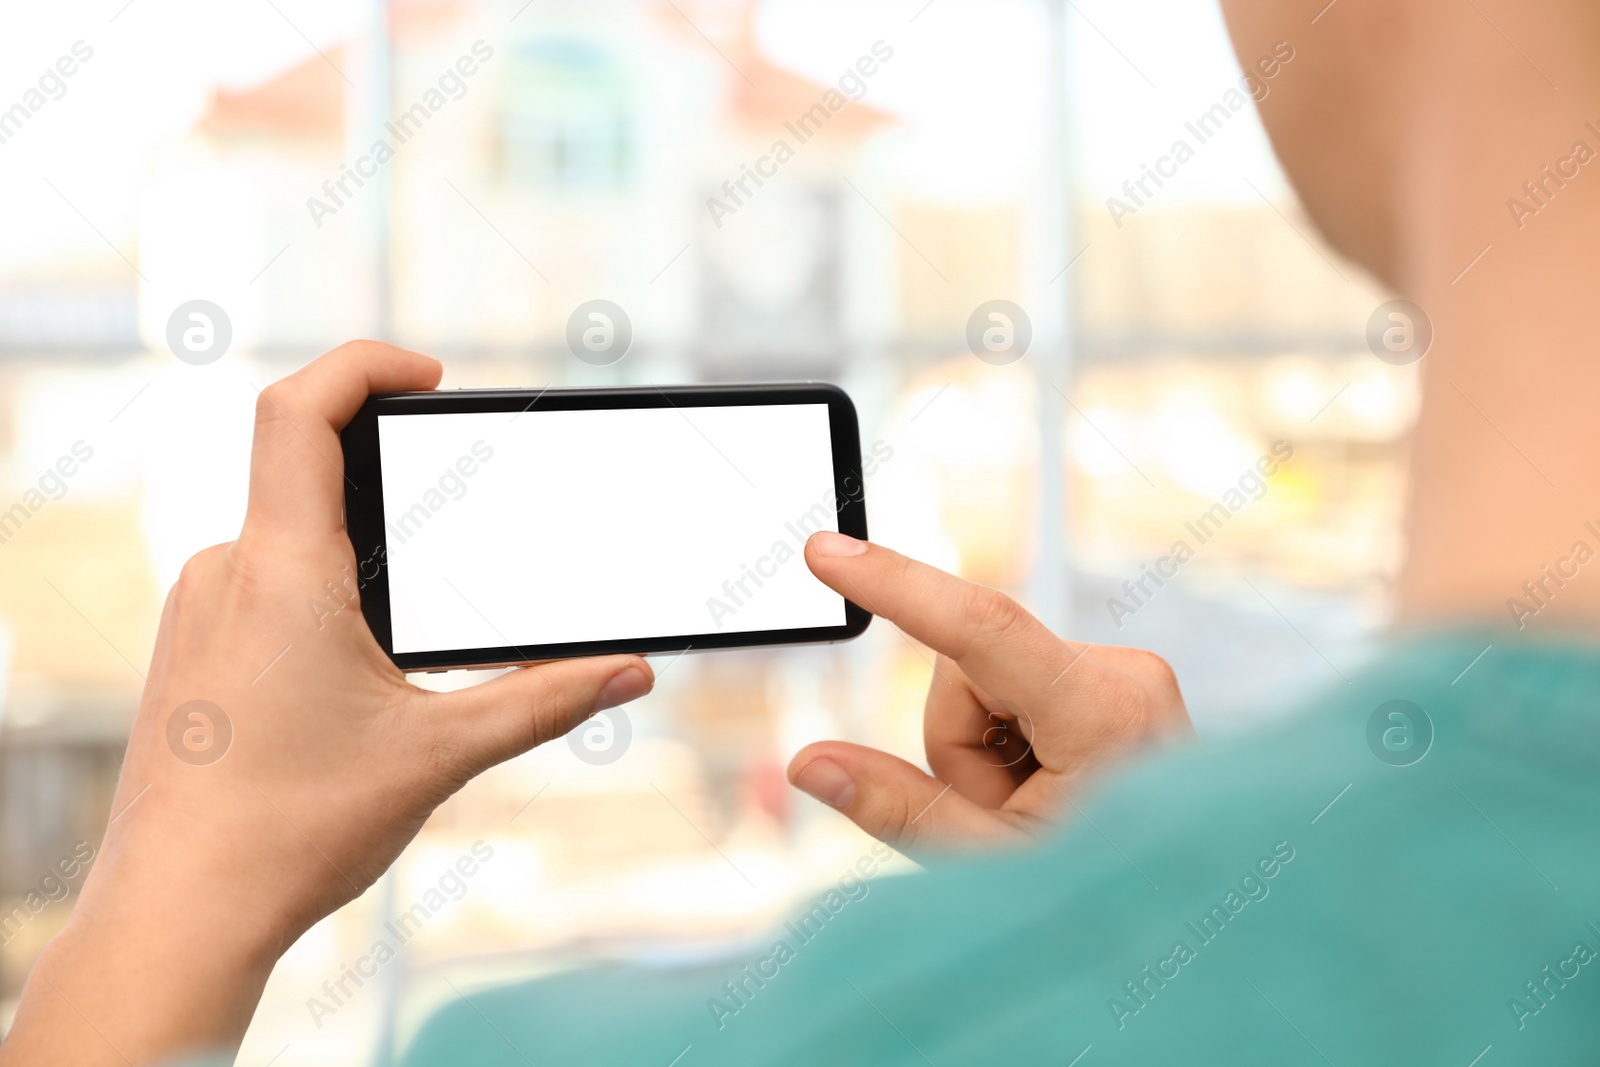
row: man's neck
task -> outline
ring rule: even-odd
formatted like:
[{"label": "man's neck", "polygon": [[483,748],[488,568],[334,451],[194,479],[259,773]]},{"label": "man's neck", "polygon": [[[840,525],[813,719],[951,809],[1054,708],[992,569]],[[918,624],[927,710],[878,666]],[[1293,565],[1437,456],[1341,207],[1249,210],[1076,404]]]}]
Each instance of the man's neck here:
[{"label": "man's neck", "polygon": [[[1436,342],[1423,363],[1423,403],[1413,442],[1407,556],[1398,588],[1401,620],[1422,622],[1498,620],[1517,628],[1600,625],[1600,327],[1595,310],[1600,292],[1600,96],[1591,73],[1562,61],[1563,48],[1552,48],[1545,61],[1561,68],[1564,83],[1558,92],[1500,40],[1510,66],[1476,86],[1443,84],[1433,91],[1464,96],[1432,109],[1401,169],[1399,283],[1432,316]],[[1477,71],[1463,55],[1457,82]]]},{"label": "man's neck", "polygon": [[1271,0],[1224,0],[1237,51],[1244,62],[1280,38],[1292,42],[1298,56],[1261,107],[1274,146],[1310,213],[1334,246],[1427,311],[1434,328],[1434,345],[1422,362],[1423,404],[1413,440],[1407,556],[1398,585],[1398,615],[1405,622],[1502,622],[1527,628],[1600,624],[1600,533],[1600,468],[1600,248],[1600,8],[1575,2],[1516,8],[1515,46],[1476,7],[1451,0],[1346,0],[1324,12],[1309,31],[1298,8]]}]

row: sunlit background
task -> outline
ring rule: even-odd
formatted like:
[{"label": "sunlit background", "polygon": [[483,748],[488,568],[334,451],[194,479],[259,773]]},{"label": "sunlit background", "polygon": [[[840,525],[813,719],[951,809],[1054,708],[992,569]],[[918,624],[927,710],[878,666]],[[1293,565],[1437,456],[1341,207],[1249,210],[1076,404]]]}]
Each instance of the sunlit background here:
[{"label": "sunlit background", "polygon": [[[1417,406],[1415,372],[1373,358],[1363,330],[1384,295],[1320,244],[1276,167],[1213,3],[1188,0],[99,0],[83,4],[7,4],[0,20],[0,192],[0,512],[0,584],[0,1015],[6,1021],[32,961],[72,908],[44,878],[80,841],[97,846],[165,590],[188,555],[239,530],[256,390],[345,338],[376,336],[443,357],[448,388],[823,378],[843,384],[861,409],[864,439],[893,451],[866,488],[875,539],[1019,596],[1064,634],[1155,649],[1174,663],[1202,733],[1240,730],[1279,713],[1297,690],[1339,682],[1380,624],[1398,557],[1404,438]],[[240,1064],[381,1064],[456,990],[616,958],[673,966],[737,948],[818,885],[837,879],[868,843],[842,819],[787,788],[782,767],[804,742],[840,736],[921,760],[920,717],[931,657],[887,626],[848,646],[663,658],[656,693],[628,710],[633,740],[621,759],[595,767],[560,742],[485,775],[444,806],[382,883],[302,938],[273,977]],[[307,1006],[480,840],[494,853],[400,953],[330,1015]],[[625,308],[636,334],[626,359],[603,369],[575,359],[565,341],[568,316],[592,298]],[[222,360],[195,367],[167,347],[168,317],[195,298],[224,308],[234,336]],[[1034,335],[1022,359],[997,366],[973,355],[967,322],[992,299],[1021,305]],[[93,454],[60,489],[27,496],[75,444]],[[1281,440],[1293,453],[1257,494],[1248,474]],[[1144,576],[1182,540],[1194,554],[1161,586]],[[1254,85],[1257,96],[1297,75],[1292,57]],[[757,167],[782,140],[793,157]],[[362,164],[382,139],[393,158]]]}]

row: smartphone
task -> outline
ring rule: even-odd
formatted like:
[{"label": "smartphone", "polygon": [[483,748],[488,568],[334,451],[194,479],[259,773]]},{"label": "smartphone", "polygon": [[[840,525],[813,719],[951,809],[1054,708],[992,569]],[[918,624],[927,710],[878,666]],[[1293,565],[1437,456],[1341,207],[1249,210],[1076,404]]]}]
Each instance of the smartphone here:
[{"label": "smartphone", "polygon": [[473,390],[374,395],[343,430],[347,529],[355,550],[362,611],[378,643],[404,671],[501,666],[558,658],[616,653],[654,653],[845,641],[865,631],[871,615],[816,580],[802,558],[805,539],[821,529],[867,538],[859,424],[852,400],[835,386],[814,383],[522,390]]}]

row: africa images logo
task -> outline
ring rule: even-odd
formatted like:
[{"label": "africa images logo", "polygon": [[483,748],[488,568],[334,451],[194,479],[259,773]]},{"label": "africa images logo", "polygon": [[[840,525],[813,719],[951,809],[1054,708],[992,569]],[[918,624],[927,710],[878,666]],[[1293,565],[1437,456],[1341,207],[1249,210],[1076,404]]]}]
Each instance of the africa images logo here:
[{"label": "africa images logo", "polygon": [[193,766],[208,766],[223,758],[231,746],[233,731],[231,720],[221,708],[211,701],[197,699],[180,704],[168,718],[166,733],[169,748],[178,759]]}]

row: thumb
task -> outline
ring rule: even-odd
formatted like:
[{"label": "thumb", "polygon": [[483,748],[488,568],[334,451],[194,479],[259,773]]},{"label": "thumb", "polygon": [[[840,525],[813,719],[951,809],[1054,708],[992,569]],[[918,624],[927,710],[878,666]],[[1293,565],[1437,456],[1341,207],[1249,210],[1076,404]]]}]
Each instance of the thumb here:
[{"label": "thumb", "polygon": [[566,733],[597,712],[607,710],[646,695],[654,685],[654,672],[641,656],[612,656],[547,662],[520,668],[492,681],[453,692],[431,695],[441,732],[455,739],[471,776]]},{"label": "thumb", "polygon": [[790,782],[805,793],[841,811],[867,833],[896,848],[953,848],[1021,835],[1019,830],[998,813],[985,809],[909,762],[879,750],[843,742],[826,741],[808,746],[792,759],[788,773]]}]

